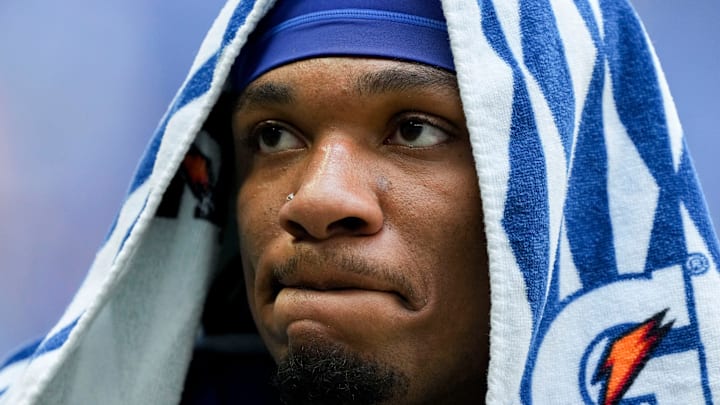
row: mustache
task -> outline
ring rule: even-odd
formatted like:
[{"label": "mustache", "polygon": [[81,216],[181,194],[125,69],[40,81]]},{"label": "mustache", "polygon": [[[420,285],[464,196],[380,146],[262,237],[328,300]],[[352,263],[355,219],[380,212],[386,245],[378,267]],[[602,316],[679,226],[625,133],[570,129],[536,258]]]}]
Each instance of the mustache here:
[{"label": "mustache", "polygon": [[332,272],[351,274],[378,280],[395,287],[407,295],[408,300],[413,301],[417,296],[416,291],[402,268],[393,267],[367,258],[352,252],[335,250],[323,252],[307,248],[298,250],[286,260],[272,265],[270,269],[274,280],[282,280],[294,275],[303,268],[307,269],[330,268]]}]

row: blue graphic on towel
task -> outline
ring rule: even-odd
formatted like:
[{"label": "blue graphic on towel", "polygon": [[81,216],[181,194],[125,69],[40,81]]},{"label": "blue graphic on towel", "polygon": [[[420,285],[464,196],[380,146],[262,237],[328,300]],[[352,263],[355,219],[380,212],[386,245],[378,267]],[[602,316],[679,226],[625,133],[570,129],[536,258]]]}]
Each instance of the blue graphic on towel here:
[{"label": "blue graphic on towel", "polygon": [[514,88],[512,114],[512,122],[510,138],[511,180],[508,186],[508,194],[502,222],[527,285],[527,297],[533,312],[533,318],[536,322],[544,305],[547,277],[538,276],[548,271],[547,259],[549,250],[548,227],[547,190],[545,186],[546,177],[543,150],[532,113],[532,109],[524,79],[517,64],[512,55],[503,35],[493,7],[490,0],[485,0],[482,7],[483,29],[495,50],[513,69]]},{"label": "blue graphic on towel", "polygon": [[219,57],[224,49],[234,37],[237,31],[244,23],[249,13],[254,6],[254,1],[243,1],[236,9],[224,34],[221,48],[206,61],[190,78],[179,94],[153,136],[137,170],[128,194],[133,192],[146,181],[152,172],[157,154],[169,121],[176,112],[189,103],[207,92],[212,84],[212,80]]},{"label": "blue graphic on towel", "polygon": [[[704,347],[701,338],[691,278],[707,273],[711,260],[698,252],[688,252],[681,206],[685,206],[704,240],[714,263],[718,261],[718,247],[707,218],[690,162],[684,149],[675,171],[663,97],[651,53],[640,23],[627,1],[599,1],[603,24],[599,24],[587,0],[575,0],[577,11],[584,21],[597,52],[572,151],[573,115],[574,96],[559,34],[553,29],[538,35],[536,26],[555,27],[555,15],[537,12],[529,2],[520,1],[520,33],[526,61],[518,61],[513,57],[491,0],[480,0],[482,28],[491,46],[513,71],[513,99],[508,157],[510,170],[502,224],[524,280],[533,323],[529,351],[519,396],[524,404],[557,402],[622,404],[687,402],[689,398],[675,398],[672,391],[648,382],[655,369],[694,366],[699,387],[693,401],[712,404]],[[612,86],[612,96],[620,121],[659,190],[654,216],[647,230],[649,237],[644,269],[619,269],[609,187],[610,166],[606,142],[604,100],[606,86]],[[568,193],[564,202],[563,223],[568,242],[560,241],[551,266],[547,179],[543,150],[521,62],[543,91],[568,157]],[[579,284],[571,294],[561,293],[561,273],[575,270]],[[558,394],[568,386],[554,387],[551,381],[579,381],[572,392]],[[613,350],[631,353],[624,364]],[[574,264],[574,270],[560,269],[568,261]],[[562,243],[568,243],[565,253],[560,250]],[[558,70],[549,72],[548,65]]]},{"label": "blue graphic on towel", "polygon": [[[221,46],[188,80],[177,96],[166,115],[157,128],[142,158],[129,188],[128,194],[135,192],[150,176],[154,169],[155,161],[169,121],[175,113],[194,100],[203,95],[211,88],[213,76],[220,56],[227,45],[231,42],[239,28],[243,26],[249,13],[254,7],[255,1],[242,1],[231,17],[223,36]],[[80,319],[79,317],[53,335],[46,338],[41,342],[36,342],[20,351],[8,359],[0,366],[0,370],[19,362],[26,361],[30,359],[61,348],[67,340]],[[146,196],[142,208],[126,230],[117,253],[122,250],[147,202]],[[106,241],[115,230],[118,218],[116,218],[106,236]],[[6,392],[7,387],[0,387],[0,397]]]}]

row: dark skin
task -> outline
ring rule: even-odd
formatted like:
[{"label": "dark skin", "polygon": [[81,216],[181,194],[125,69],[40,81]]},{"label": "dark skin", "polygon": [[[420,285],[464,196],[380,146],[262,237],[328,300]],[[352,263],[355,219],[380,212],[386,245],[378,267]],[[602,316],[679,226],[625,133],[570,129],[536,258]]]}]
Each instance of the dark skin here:
[{"label": "dark skin", "polygon": [[260,333],[271,354],[279,363],[297,348],[327,342],[375,362],[383,363],[407,377],[408,387],[386,403],[399,404],[481,403],[484,397],[487,364],[489,300],[486,251],[477,178],[456,81],[452,74],[426,66],[390,60],[354,58],[319,58],[297,62],[274,69],[252,82],[239,98],[233,121],[241,179],[236,208],[249,305]]}]

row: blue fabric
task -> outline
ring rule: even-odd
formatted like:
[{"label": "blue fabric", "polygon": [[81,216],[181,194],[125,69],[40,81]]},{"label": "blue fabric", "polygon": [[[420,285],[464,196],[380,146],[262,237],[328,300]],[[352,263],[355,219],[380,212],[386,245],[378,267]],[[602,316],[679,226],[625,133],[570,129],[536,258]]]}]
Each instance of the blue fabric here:
[{"label": "blue fabric", "polygon": [[537,78],[551,109],[562,139],[567,158],[569,154],[574,122],[574,98],[569,71],[566,60],[563,44],[559,36],[553,13],[548,0],[522,0],[520,4],[521,17],[524,21],[522,37],[525,63],[532,74]]},{"label": "blue fabric", "polygon": [[41,339],[27,345],[7,359],[0,365],[0,369],[7,367],[11,365],[28,359],[34,356],[38,356],[57,349],[62,346],[67,339],[79,320],[79,316],[67,325],[54,334],[44,339]]},{"label": "blue fabric", "polygon": [[34,354],[36,350],[40,345],[44,339],[38,339],[38,340],[24,347],[19,351],[4,361],[4,363],[0,364],[0,369],[4,368],[10,365],[24,360],[30,358]]},{"label": "blue fabric", "polygon": [[61,347],[65,342],[68,338],[70,334],[77,324],[80,318],[78,317],[53,335],[47,338],[38,348],[34,355],[37,356],[47,352],[55,350]]},{"label": "blue fabric", "polygon": [[[189,103],[207,92],[210,88],[220,52],[219,51],[213,55],[192,75],[173,102],[168,112],[156,130],[139,164],[129,188],[128,194],[132,193],[145,182],[152,172],[160,145],[162,141],[169,120],[175,113]],[[254,5],[254,0],[242,2],[235,11],[223,35],[222,46],[227,46],[234,36],[239,28],[244,24],[247,17]],[[114,231],[114,223],[109,233]]]},{"label": "blue fabric", "polygon": [[[704,241],[713,260],[717,262],[718,248],[684,143],[678,170],[674,168],[664,101],[649,45],[639,21],[626,1],[600,1],[604,31],[602,39],[588,3],[575,1],[598,52],[577,131],[573,153],[569,153],[574,99],[561,43],[553,30],[555,17],[544,6],[535,11],[528,2],[520,2],[524,63],[536,79],[551,110],[566,153],[572,162],[563,217],[571,255],[581,286],[574,294],[562,298],[559,293],[561,252],[556,252],[551,285],[548,289],[547,256],[547,180],[540,160],[544,160],[535,129],[535,115],[526,93],[526,83],[505,43],[505,35],[496,19],[493,2],[486,0],[481,4],[483,29],[495,50],[514,71],[513,120],[509,152],[510,172],[503,224],[519,267],[525,279],[527,299],[533,313],[533,332],[520,393],[523,404],[539,403],[532,393],[539,353],[553,325],[571,306],[589,302],[606,288],[635,280],[653,280],[655,274],[672,266],[686,266],[681,287],[690,324],[672,328],[652,354],[652,359],[687,352],[695,352],[699,361],[699,383],[706,403],[714,403],[709,381],[705,343],[701,339],[692,278],[707,270],[702,265],[691,271],[686,263],[696,255],[687,249],[687,236],[681,213],[681,203],[685,207]],[[608,187],[610,173],[604,113],[603,90],[608,80],[612,81],[612,94],[620,121],[658,187],[658,198],[651,230],[644,273],[621,274],[618,268],[616,247],[618,237],[613,222],[609,201],[613,196]],[[586,390],[584,377],[591,348],[605,339],[614,340],[638,324],[628,323],[607,330],[590,344],[577,372],[579,385],[586,403],[595,403],[597,397]],[[664,403],[655,394],[623,398],[622,403]],[[701,261],[708,262],[708,258],[699,253]],[[538,32],[537,25],[544,26],[544,32]],[[597,318],[591,318],[595,324],[603,323]],[[606,301],[594,305],[613,305]],[[600,378],[592,384],[605,383]]]},{"label": "blue fabric", "polygon": [[264,73],[276,67],[299,60],[323,56],[364,56],[404,60],[422,63],[453,71],[454,67],[446,26],[439,1],[417,2],[393,2],[378,0],[364,0],[314,1],[280,1],[262,22],[250,38],[248,46],[244,48],[234,68],[232,76],[235,90],[239,90]]}]

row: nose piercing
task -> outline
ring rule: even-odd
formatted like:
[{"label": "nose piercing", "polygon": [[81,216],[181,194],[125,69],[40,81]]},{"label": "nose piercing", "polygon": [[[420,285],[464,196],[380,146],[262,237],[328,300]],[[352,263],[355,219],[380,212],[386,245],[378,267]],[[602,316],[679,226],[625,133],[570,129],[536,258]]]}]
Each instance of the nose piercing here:
[{"label": "nose piercing", "polygon": [[287,202],[288,200],[288,202],[293,200],[294,198],[294,193],[291,193],[287,195],[286,200]]}]

